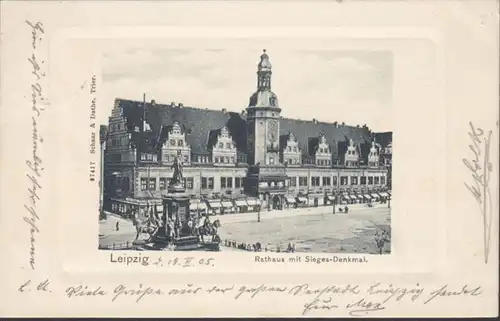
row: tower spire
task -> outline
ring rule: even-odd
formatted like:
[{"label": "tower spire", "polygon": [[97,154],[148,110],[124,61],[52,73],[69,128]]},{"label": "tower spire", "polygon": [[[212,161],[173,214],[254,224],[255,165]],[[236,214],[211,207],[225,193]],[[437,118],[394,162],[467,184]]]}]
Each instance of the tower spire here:
[{"label": "tower spire", "polygon": [[258,72],[257,70],[258,79],[257,86],[259,91],[270,90],[271,90],[271,84],[272,66],[269,60],[269,57],[266,49],[263,49],[263,53],[260,57],[260,61],[258,65]]}]

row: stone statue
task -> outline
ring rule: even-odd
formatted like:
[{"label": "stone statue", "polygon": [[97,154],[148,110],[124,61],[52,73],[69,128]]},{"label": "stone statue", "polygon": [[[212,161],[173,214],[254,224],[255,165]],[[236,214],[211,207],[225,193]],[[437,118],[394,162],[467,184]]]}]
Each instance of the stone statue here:
[{"label": "stone statue", "polygon": [[175,158],[172,166],[171,167],[174,171],[172,181],[172,185],[183,185],[183,174],[182,172],[183,168],[181,151],[179,150],[178,150],[176,158]]}]

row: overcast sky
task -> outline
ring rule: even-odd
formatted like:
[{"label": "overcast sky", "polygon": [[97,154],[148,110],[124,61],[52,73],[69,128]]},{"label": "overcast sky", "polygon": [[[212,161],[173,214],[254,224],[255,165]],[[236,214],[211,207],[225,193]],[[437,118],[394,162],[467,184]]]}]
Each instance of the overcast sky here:
[{"label": "overcast sky", "polygon": [[[263,47],[246,48],[182,49],[160,48],[149,48],[142,46],[137,48],[117,49],[105,52],[102,58],[103,104],[111,107],[116,97],[142,101],[143,93],[146,93],[146,100],[155,99],[157,103],[181,102],[186,106],[213,109],[226,109],[231,111],[240,112],[247,107],[250,95],[256,91],[256,69]],[[295,50],[267,47],[267,52],[273,67],[272,84],[272,91],[276,93],[284,117],[307,119],[315,118],[321,121],[339,121],[350,125],[365,124],[375,131],[391,131],[392,87],[392,53],[387,51],[355,51]]]}]

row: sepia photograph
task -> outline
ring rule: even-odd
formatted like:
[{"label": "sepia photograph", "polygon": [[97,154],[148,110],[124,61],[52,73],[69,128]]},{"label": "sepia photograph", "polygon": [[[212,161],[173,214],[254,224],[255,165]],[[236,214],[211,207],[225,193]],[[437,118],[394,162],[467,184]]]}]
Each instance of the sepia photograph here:
[{"label": "sepia photograph", "polygon": [[391,51],[288,50],[253,48],[255,50],[136,48],[102,54],[102,86],[106,93],[104,104],[109,105],[108,120],[100,126],[101,173],[99,227],[99,250],[125,250],[295,252],[362,254],[391,254],[392,144],[391,108],[392,104],[392,55]]}]

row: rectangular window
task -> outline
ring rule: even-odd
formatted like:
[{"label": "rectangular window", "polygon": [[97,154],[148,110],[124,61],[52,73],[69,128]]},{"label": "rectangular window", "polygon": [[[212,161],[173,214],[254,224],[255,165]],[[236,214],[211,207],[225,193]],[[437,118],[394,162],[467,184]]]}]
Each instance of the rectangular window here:
[{"label": "rectangular window", "polygon": [[227,188],[232,188],[233,186],[233,178],[231,177],[227,177],[226,180]]},{"label": "rectangular window", "polygon": [[371,177],[368,177],[368,185],[373,185],[373,177],[369,176]]},{"label": "rectangular window", "polygon": [[214,158],[214,163],[218,163],[219,162],[219,158],[217,157]]},{"label": "rectangular window", "polygon": [[184,155],[184,163],[189,163],[189,159],[188,155]]},{"label": "rectangular window", "polygon": [[323,186],[330,186],[330,177],[322,177],[322,180]]},{"label": "rectangular window", "polygon": [[183,140],[178,140],[178,146],[182,147],[183,145]]},{"label": "rectangular window", "polygon": [[193,179],[194,178],[191,177],[187,178],[186,183],[186,188],[189,189],[193,189]]},{"label": "rectangular window", "polygon": [[235,158],[233,157],[231,157],[231,163],[234,164],[235,162]]},{"label": "rectangular window", "polygon": [[383,186],[385,183],[385,176],[381,176],[380,178],[381,182],[380,182]]},{"label": "rectangular window", "polygon": [[360,179],[360,184],[362,185],[366,185],[366,180],[367,182],[366,177],[367,176],[362,176]]},{"label": "rectangular window", "polygon": [[141,178],[141,190],[143,191],[147,190],[148,186],[148,184],[147,186],[148,182],[147,178]]},{"label": "rectangular window", "polygon": [[208,180],[208,189],[214,189],[214,179],[213,177],[209,177]]},{"label": "rectangular window", "polygon": [[146,155],[145,154],[141,154],[140,159],[142,160],[146,160]]},{"label": "rectangular window", "polygon": [[156,178],[149,178],[149,187],[148,185],[149,190],[156,190]]},{"label": "rectangular window", "polygon": [[355,176],[351,176],[351,185],[357,185],[358,183],[358,178]]},{"label": "rectangular window", "polygon": [[160,190],[165,190],[167,186],[167,182],[166,184],[167,179],[165,178],[160,178],[159,181],[159,186]]},{"label": "rectangular window", "polygon": [[152,156],[154,155],[151,154],[147,154],[147,160],[150,161],[152,160]]},{"label": "rectangular window", "polygon": [[208,188],[207,182],[207,178],[206,177],[202,177],[201,180],[201,188],[204,189]]},{"label": "rectangular window", "polygon": [[225,157],[225,163],[229,163],[228,164],[230,163],[230,158],[229,157]]},{"label": "rectangular window", "polygon": [[295,187],[297,182],[296,181],[296,177],[290,177],[290,186],[291,186]]},{"label": "rectangular window", "polygon": [[219,144],[219,148],[223,149],[224,145],[223,143],[219,143],[218,146]]},{"label": "rectangular window", "polygon": [[220,181],[221,188],[226,188],[226,177],[222,177],[221,176]]},{"label": "rectangular window", "polygon": [[299,177],[299,186],[307,186],[307,177]]},{"label": "rectangular window", "polygon": [[337,176],[333,176],[333,186],[337,186],[337,182],[338,184],[337,180]]},{"label": "rectangular window", "polygon": [[318,177],[311,177],[311,185],[314,186],[320,186],[320,178]]},{"label": "rectangular window", "polygon": [[173,146],[177,145],[175,144],[175,140],[171,139],[170,141],[170,145]]},{"label": "rectangular window", "polygon": [[241,178],[239,177],[235,177],[235,188],[240,188],[242,186],[241,183]]},{"label": "rectangular window", "polygon": [[274,164],[274,159],[275,158],[271,157],[269,159],[269,164]]},{"label": "rectangular window", "polygon": [[348,185],[348,177],[346,176],[341,176],[340,179],[340,185]]},{"label": "rectangular window", "polygon": [[381,177],[377,176],[375,178],[375,185],[378,185],[380,182],[380,178]]},{"label": "rectangular window", "polygon": [[227,142],[226,145],[226,149],[231,149],[231,143]]}]

